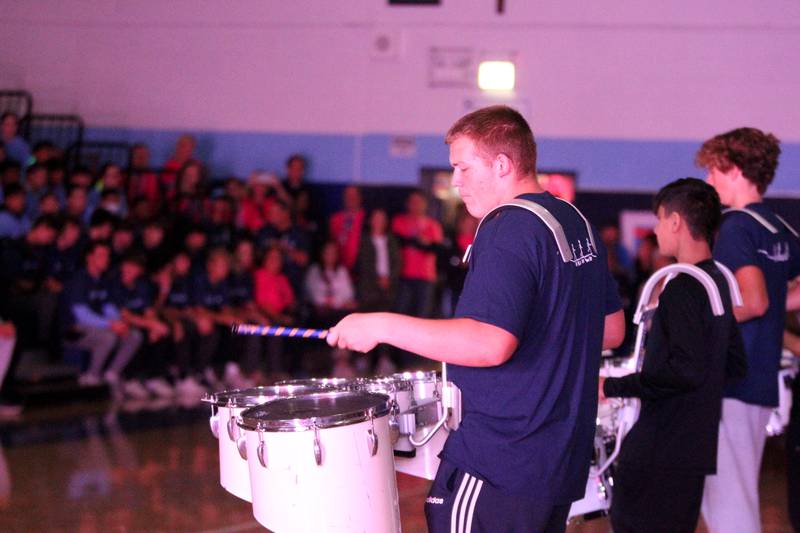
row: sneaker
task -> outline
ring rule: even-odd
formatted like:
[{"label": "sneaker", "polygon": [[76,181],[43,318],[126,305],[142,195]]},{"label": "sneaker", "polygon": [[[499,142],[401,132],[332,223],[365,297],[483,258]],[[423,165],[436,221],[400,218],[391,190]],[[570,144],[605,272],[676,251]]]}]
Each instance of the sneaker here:
[{"label": "sneaker", "polygon": [[163,378],[152,378],[145,381],[144,385],[151,393],[160,398],[170,398],[175,395],[175,391],[171,385]]},{"label": "sneaker", "polygon": [[206,367],[203,373],[203,379],[208,386],[215,390],[224,390],[225,386],[223,382],[219,380],[219,379],[213,369],[209,367]]},{"label": "sneaker", "polygon": [[122,385],[123,395],[128,398],[141,400],[150,399],[150,392],[146,389],[142,383],[137,380],[127,380]]},{"label": "sneaker", "polygon": [[192,377],[188,377],[179,382],[176,388],[179,395],[182,397],[194,398],[195,397],[199,400],[208,390]]},{"label": "sneaker", "polygon": [[240,380],[242,376],[241,370],[238,364],[234,362],[228,362],[225,366],[224,372],[224,376],[223,380],[225,385],[229,387],[238,388],[237,384]]},{"label": "sneaker", "polygon": [[82,373],[78,378],[78,383],[82,386],[96,386],[100,385],[101,381],[100,377],[94,374],[88,373]]}]

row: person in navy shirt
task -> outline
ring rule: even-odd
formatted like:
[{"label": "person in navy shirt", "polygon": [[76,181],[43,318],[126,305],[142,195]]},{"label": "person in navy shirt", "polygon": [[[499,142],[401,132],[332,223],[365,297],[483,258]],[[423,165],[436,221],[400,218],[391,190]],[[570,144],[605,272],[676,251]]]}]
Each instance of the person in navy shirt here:
[{"label": "person in navy shirt", "polygon": [[[64,299],[69,309],[71,321],[71,329],[78,337],[70,342],[76,346],[90,351],[91,359],[87,371],[80,376],[80,384],[95,385],[100,383],[102,375],[106,382],[114,386],[119,385],[120,375],[139,348],[143,340],[143,336],[140,331],[130,328],[121,318],[119,308],[113,302],[111,281],[108,275],[111,253],[109,245],[99,240],[88,245],[85,254],[85,267],[76,273],[66,285],[64,291]],[[113,358],[106,369],[106,363],[113,353]]]},{"label": "person in navy shirt", "polygon": [[145,258],[133,251],[122,257],[112,283],[112,299],[119,309],[121,319],[131,328],[141,332],[145,340],[142,347],[128,366],[125,373],[126,378],[122,389],[126,396],[141,399],[149,397],[151,393],[169,398],[174,392],[164,378],[167,372],[169,350],[166,344],[171,330],[167,324],[158,318],[154,309],[155,291],[150,281],[143,276],[144,272]]},{"label": "person in navy shirt", "polygon": [[480,219],[499,206],[515,199],[530,200],[545,208],[564,230],[559,242],[541,218],[521,208],[508,208],[484,221],[476,237],[463,290],[453,319],[432,320],[387,313],[355,314],[345,317],[328,335],[329,344],[365,352],[384,342],[451,365],[449,375],[462,392],[462,421],[458,430],[451,432],[441,455],[442,461],[426,502],[426,516],[430,532],[451,531],[564,531],[570,503],[583,497],[592,452],[597,406],[598,373],[601,348],[617,347],[624,335],[624,317],[614,283],[608,272],[605,249],[594,231],[573,206],[543,191],[536,178],[536,145],[529,125],[517,111],[505,106],[492,106],[463,116],[447,133],[454,184],[472,216]]},{"label": "person in navy shirt", "polygon": [[744,344],[748,369],[746,378],[726,388],[719,436],[717,475],[708,477],[705,485],[702,512],[710,533],[734,531],[757,532],[761,530],[758,483],[762,453],[766,438],[766,426],[771,410],[778,402],[778,375],[787,302],[788,282],[800,274],[800,246],[793,230],[763,203],[762,198],[774,176],[780,152],[778,138],[754,128],[740,128],[716,136],[704,143],[697,154],[697,163],[708,170],[708,181],[718,192],[722,203],[730,207],[724,217],[713,250],[714,258],[734,272],[742,293],[744,305],[735,309]]},{"label": "person in navy shirt", "polygon": [[194,365],[195,372],[202,371],[205,382],[210,386],[216,386],[220,384],[219,374],[223,363],[218,356],[222,343],[227,340],[231,325],[238,322],[231,309],[228,292],[228,278],[230,271],[230,257],[227,251],[221,248],[215,248],[208,253],[204,270],[193,279],[191,301],[189,315],[193,321],[195,330],[198,336]]}]

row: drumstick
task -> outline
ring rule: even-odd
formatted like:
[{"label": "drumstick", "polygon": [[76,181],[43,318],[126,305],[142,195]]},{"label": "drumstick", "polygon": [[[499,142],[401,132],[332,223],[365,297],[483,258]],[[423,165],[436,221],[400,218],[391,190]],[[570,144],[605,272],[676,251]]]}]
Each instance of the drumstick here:
[{"label": "drumstick", "polygon": [[317,339],[324,340],[328,334],[328,330],[301,328],[278,326],[265,326],[253,324],[236,324],[232,326],[233,334],[283,337],[293,337]]}]

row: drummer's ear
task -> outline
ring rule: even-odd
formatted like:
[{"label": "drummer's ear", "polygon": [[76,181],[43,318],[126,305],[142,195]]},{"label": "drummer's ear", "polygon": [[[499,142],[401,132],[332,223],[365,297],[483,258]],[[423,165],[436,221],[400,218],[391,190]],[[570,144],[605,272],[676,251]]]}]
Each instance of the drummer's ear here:
[{"label": "drummer's ear", "polygon": [[503,153],[499,153],[495,158],[493,164],[493,168],[495,172],[498,177],[506,177],[512,172],[513,168],[513,164],[511,160],[507,155]]}]

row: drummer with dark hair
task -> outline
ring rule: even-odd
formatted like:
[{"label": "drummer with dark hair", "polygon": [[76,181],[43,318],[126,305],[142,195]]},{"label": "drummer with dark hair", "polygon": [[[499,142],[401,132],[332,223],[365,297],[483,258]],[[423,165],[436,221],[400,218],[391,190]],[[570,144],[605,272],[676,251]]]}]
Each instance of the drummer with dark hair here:
[{"label": "drummer with dark hair", "polygon": [[624,335],[624,320],[615,283],[608,273],[606,252],[596,233],[576,208],[542,190],[536,178],[536,145],[529,125],[517,111],[505,106],[493,106],[465,115],[447,133],[454,181],[472,217],[484,218],[474,242],[464,288],[453,319],[424,319],[389,313],[352,314],[330,330],[328,344],[365,352],[383,342],[448,364],[449,377],[462,392],[462,420],[458,430],[450,432],[425,508],[429,531],[564,531],[570,503],[583,497],[592,452],[597,408],[596,390],[601,349],[619,345]]},{"label": "drummer with dark hair", "polygon": [[641,372],[601,381],[601,397],[634,397],[642,400],[639,418],[624,441],[614,479],[611,519],[614,532],[694,532],[699,517],[705,476],[716,471],[717,433],[725,381],[745,376],[746,362],[742,342],[733,312],[728,282],[713,261],[710,244],[721,218],[719,197],[712,187],[698,179],[686,178],[668,184],[655,196],[654,207],[658,220],[655,230],[661,254],[676,258],[679,263],[694,265],[709,275],[717,286],[725,314],[714,316],[709,295],[699,279],[683,272],[668,282],[660,296],[646,342],[644,363]]}]

